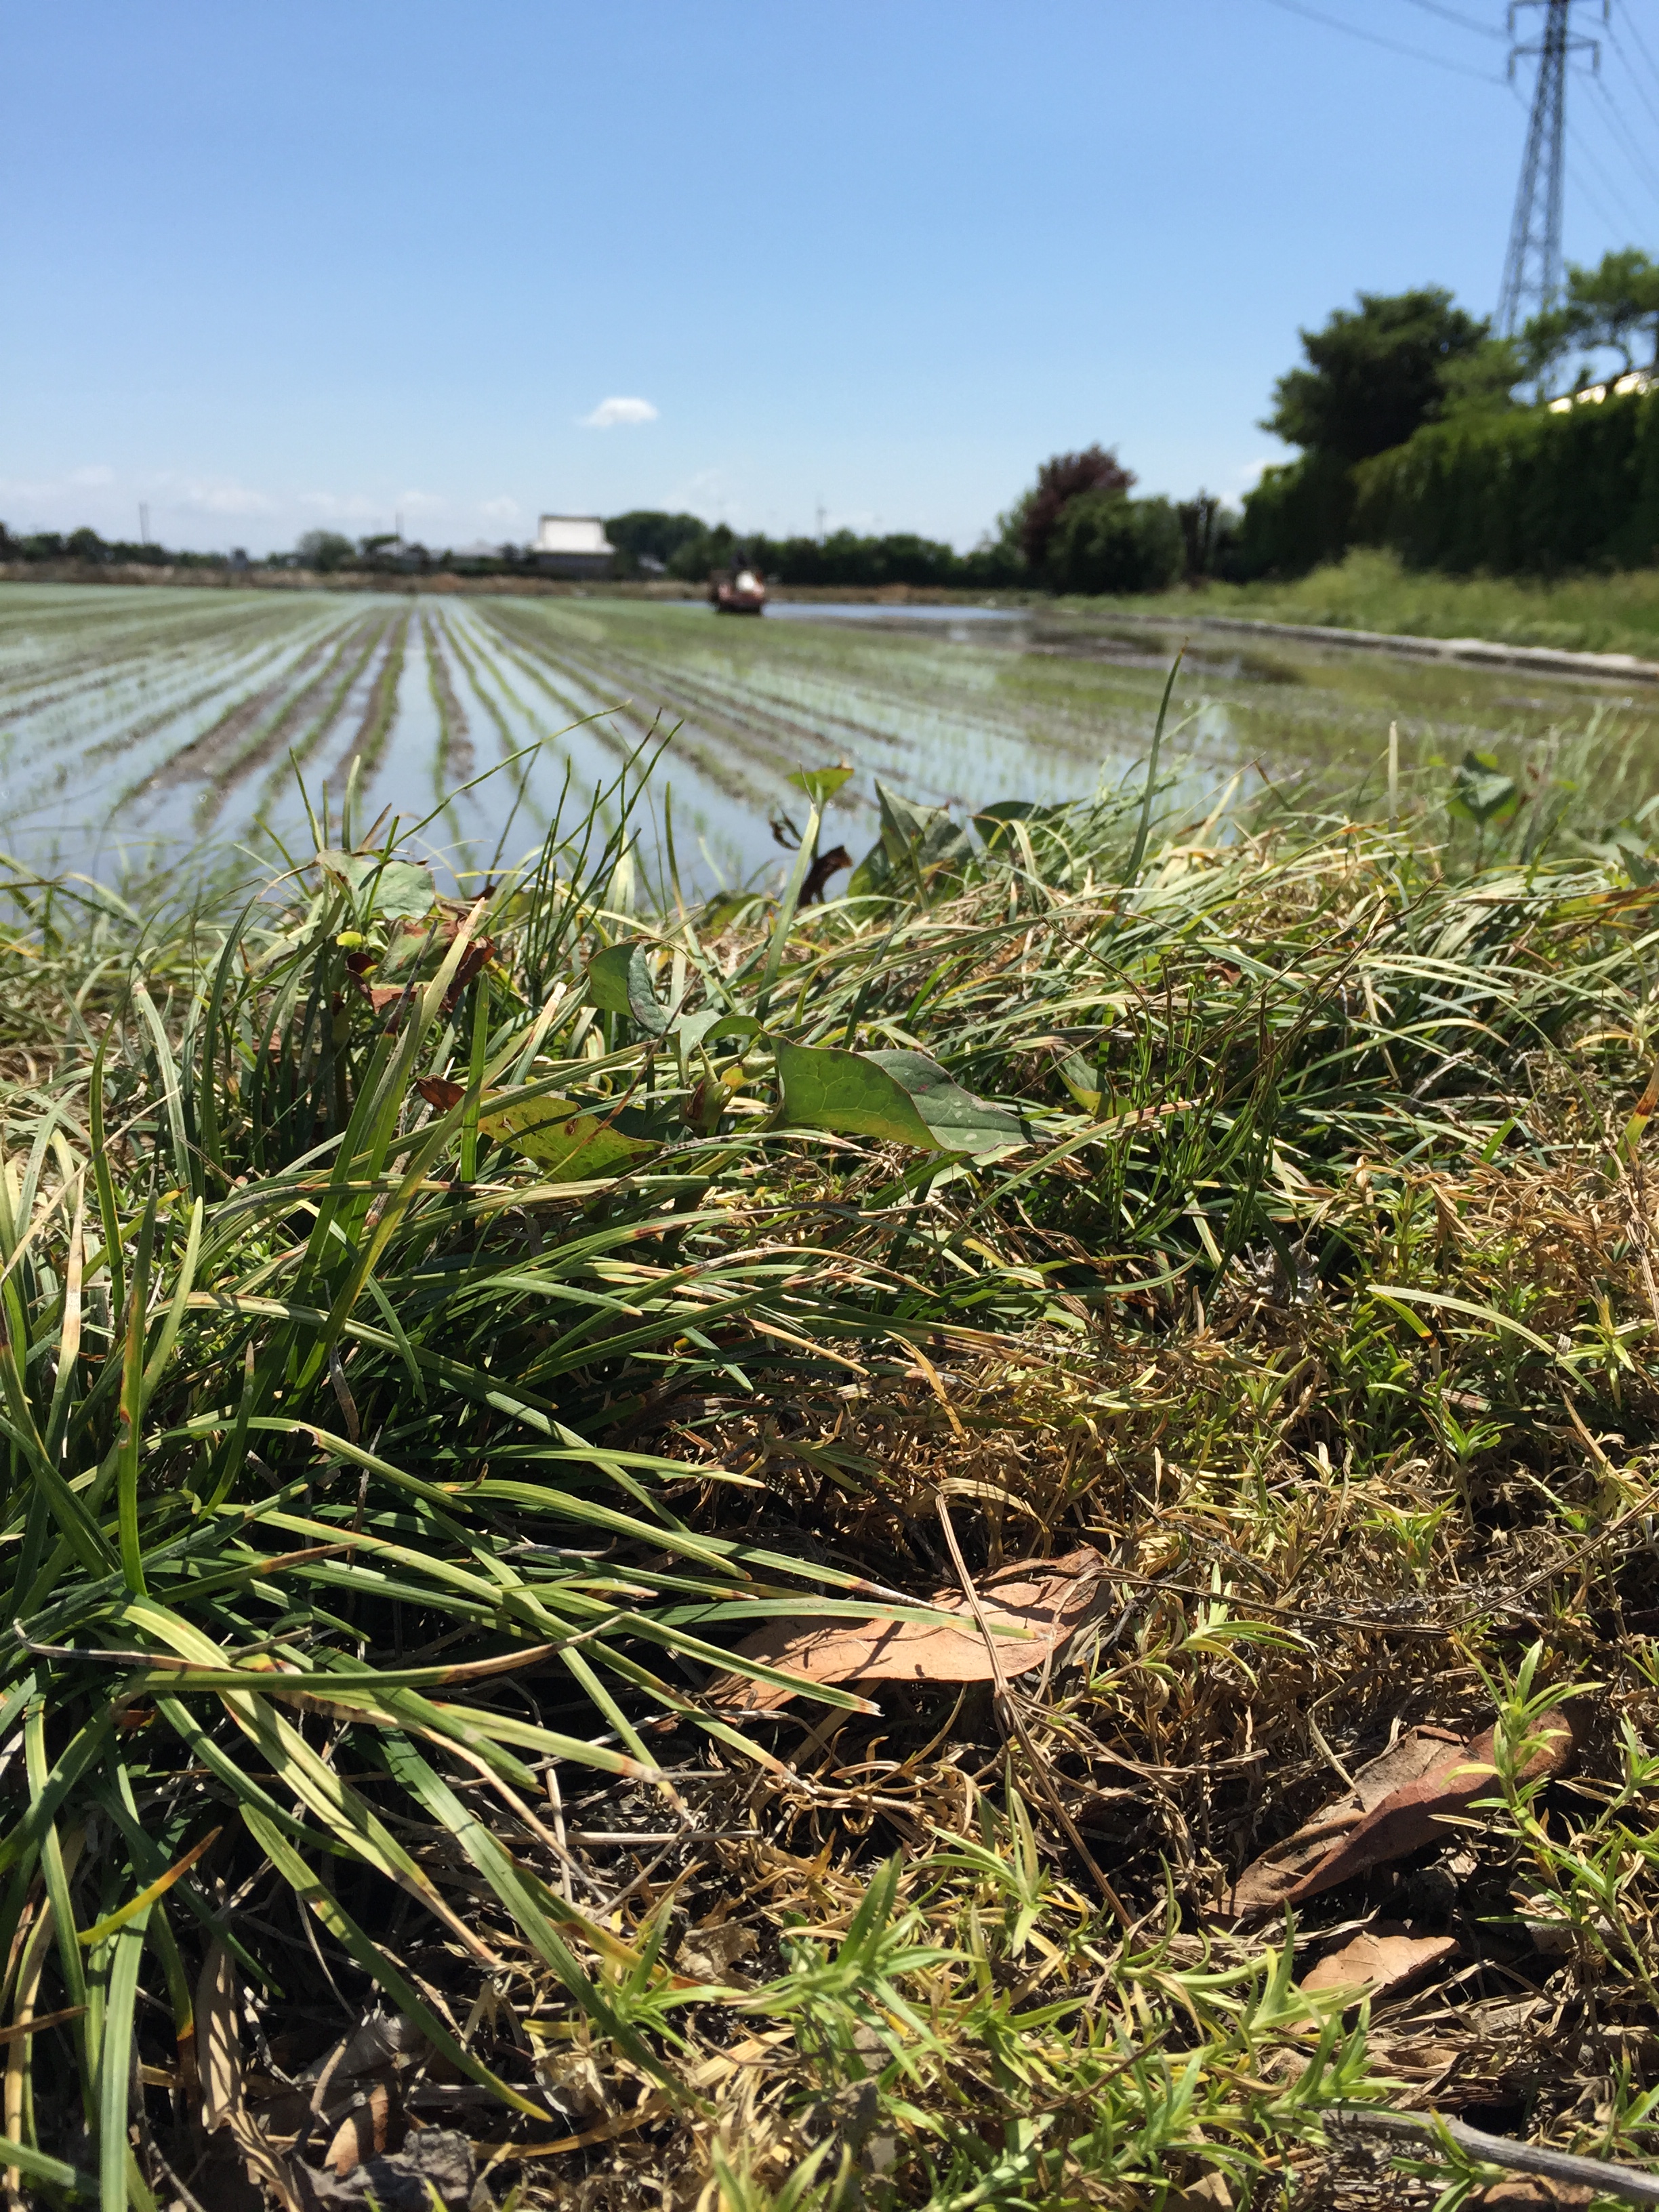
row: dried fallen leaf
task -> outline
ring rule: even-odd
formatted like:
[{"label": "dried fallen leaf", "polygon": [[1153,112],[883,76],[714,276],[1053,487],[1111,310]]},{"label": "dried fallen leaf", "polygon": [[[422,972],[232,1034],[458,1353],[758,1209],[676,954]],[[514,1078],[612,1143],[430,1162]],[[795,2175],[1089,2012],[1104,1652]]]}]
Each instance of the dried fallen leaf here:
[{"label": "dried fallen leaf", "polygon": [[1231,1917],[1251,1916],[1276,1909],[1305,1875],[1328,1854],[1336,1838],[1349,1832],[1400,1788],[1417,1780],[1455,1748],[1461,1749],[1461,1740],[1446,1731],[1424,1728],[1406,1732],[1387,1750],[1357,1772],[1353,1790],[1332,1802],[1291,1836],[1269,1848],[1244,1870],[1227,1899],[1225,1911]]},{"label": "dried fallen leaf", "polygon": [[[1466,1814],[1474,1802],[1492,1794],[1498,1777],[1492,1759],[1495,1727],[1490,1727],[1413,1781],[1395,1790],[1363,1820],[1285,1894],[1285,1903],[1292,1905],[1382,1864],[1447,1838],[1446,1820]],[[1522,1780],[1562,1772],[1577,1749],[1577,1728],[1571,1707],[1561,1707],[1538,1731],[1544,1739],[1522,1771]]]},{"label": "dried fallen leaf", "polygon": [[244,2106],[237,1974],[234,1959],[223,1945],[216,1942],[210,1946],[198,1983],[194,2006],[198,2066],[199,2070],[202,2128],[208,2135],[227,2124]]},{"label": "dried fallen leaf", "polygon": [[[1415,1731],[1356,1777],[1357,1788],[1244,1870],[1228,1900],[1230,1912],[1241,1917],[1295,1905],[1366,1871],[1447,1838],[1447,1819],[1462,1815],[1476,1800],[1491,1795],[1497,1779],[1492,1758],[1495,1728],[1491,1726],[1466,1743],[1449,1743],[1431,1731]],[[1571,1705],[1553,1714],[1540,1731],[1547,1737],[1524,1771],[1526,1780],[1565,1771],[1576,1752],[1577,1723]]]},{"label": "dried fallen leaf", "polygon": [[465,1093],[465,1085],[444,1078],[429,1076],[416,1079],[414,1086],[423,1100],[440,1111],[447,1112],[460,1103]]},{"label": "dried fallen leaf", "polygon": [[365,2159],[386,2152],[392,2100],[386,2083],[376,2082],[363,2102],[355,2106],[343,2117],[325,2157],[325,2165],[342,2179]]},{"label": "dried fallen leaf", "polygon": [[300,2199],[294,2169],[269,2141],[246,2102],[240,2032],[239,1983],[234,1958],[221,1942],[210,1945],[195,1991],[196,2057],[199,2074],[201,2127],[208,2136],[224,2128],[240,2154],[251,2180],[265,2187],[289,2212],[300,2212]]},{"label": "dried fallen leaf", "polygon": [[1321,1960],[1300,1982],[1304,1991],[1346,1989],[1381,1997],[1406,1991],[1427,1978],[1437,1966],[1457,1954],[1458,1942],[1451,1936],[1413,1936],[1398,1923],[1380,1923]]},{"label": "dried fallen leaf", "polygon": [[[938,1593],[925,1601],[939,1610],[965,1616],[962,1628],[893,1620],[877,1613],[866,1622],[827,1621],[804,1627],[781,1617],[738,1647],[738,1654],[803,1677],[803,1684],[895,1680],[941,1684],[992,1680],[991,1658],[959,1587]],[[985,1577],[978,1587],[987,1622],[1024,1632],[997,1638],[998,1657],[1005,1677],[1030,1672],[1060,1649],[1091,1612],[1101,1589],[1105,1562],[1093,1547],[1085,1546],[1056,1560],[1021,1560]],[[710,1701],[728,1710],[759,1711],[781,1708],[794,1692],[729,1674],[710,1684]]]}]

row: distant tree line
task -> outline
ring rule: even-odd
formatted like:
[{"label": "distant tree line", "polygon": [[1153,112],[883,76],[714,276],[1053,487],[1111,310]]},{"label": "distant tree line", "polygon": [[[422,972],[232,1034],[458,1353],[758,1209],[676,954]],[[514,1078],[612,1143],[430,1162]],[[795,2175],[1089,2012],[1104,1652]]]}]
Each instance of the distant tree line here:
[{"label": "distant tree line", "polygon": [[604,528],[617,552],[616,574],[623,578],[665,577],[693,583],[745,562],[781,586],[869,589],[887,586],[1042,590],[1059,592],[1132,593],[1166,589],[1178,580],[1226,572],[1238,518],[1207,493],[1183,504],[1130,496],[1135,477],[1097,444],[1082,452],[1054,456],[1040,467],[1035,484],[968,553],[913,533],[861,535],[843,529],[820,538],[741,532],[685,513],[639,510],[607,519]]},{"label": "distant tree line", "polygon": [[246,564],[247,556],[239,551],[229,555],[171,550],[154,542],[104,540],[95,530],[83,526],[70,532],[14,533],[0,521],[0,561],[47,563],[70,561],[105,565],[135,565],[211,568]]},{"label": "distant tree line", "polygon": [[[1232,560],[1240,575],[1294,574],[1340,556],[1352,544],[1386,545],[1413,565],[1507,572],[1647,564],[1659,556],[1659,265],[1638,248],[1607,253],[1595,267],[1569,266],[1565,298],[1506,339],[1455,305],[1449,290],[1429,287],[1391,295],[1365,294],[1302,337],[1304,362],[1279,380],[1265,427],[1302,451],[1299,459],[1267,470],[1248,498]],[[1618,364],[1598,376],[1593,356],[1611,353]]]},{"label": "distant tree line", "polygon": [[[780,586],[866,590],[895,586],[1116,594],[1161,591],[1182,580],[1231,574],[1239,518],[1208,494],[1185,503],[1132,496],[1135,478],[1115,453],[1097,445],[1043,462],[1031,487],[969,552],[911,532],[863,535],[843,529],[820,538],[742,533],[688,513],[638,509],[605,520],[617,580],[665,579],[700,585],[713,573],[748,563]],[[430,549],[387,532],[354,539],[337,532],[316,528],[261,564],[312,574],[533,575],[542,570],[534,548],[509,544],[462,551]],[[245,566],[247,556],[176,553],[159,545],[106,542],[90,529],[14,538],[0,525],[0,558],[183,566]]]}]

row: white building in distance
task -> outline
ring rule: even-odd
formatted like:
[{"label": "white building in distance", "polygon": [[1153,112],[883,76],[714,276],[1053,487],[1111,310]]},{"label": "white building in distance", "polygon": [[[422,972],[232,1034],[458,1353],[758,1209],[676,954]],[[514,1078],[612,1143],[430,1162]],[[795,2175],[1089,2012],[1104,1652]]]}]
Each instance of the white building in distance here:
[{"label": "white building in distance", "polygon": [[603,521],[599,517],[544,514],[540,517],[537,537],[532,548],[538,567],[548,573],[568,577],[596,579],[609,577],[616,549],[606,540]]}]

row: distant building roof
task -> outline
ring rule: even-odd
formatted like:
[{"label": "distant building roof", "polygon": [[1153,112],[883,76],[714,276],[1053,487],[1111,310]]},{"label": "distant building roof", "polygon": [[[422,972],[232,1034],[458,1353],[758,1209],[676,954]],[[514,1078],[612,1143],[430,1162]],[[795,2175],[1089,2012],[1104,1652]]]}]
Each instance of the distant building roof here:
[{"label": "distant building roof", "polygon": [[1576,405],[1603,403],[1611,395],[1644,393],[1653,388],[1656,380],[1650,373],[1636,370],[1625,373],[1611,381],[1594,384],[1578,389],[1571,394],[1556,398],[1549,403],[1549,412],[1571,413]]},{"label": "distant building roof", "polygon": [[610,557],[616,549],[606,540],[602,520],[595,516],[542,515],[534,549],[538,552]]}]

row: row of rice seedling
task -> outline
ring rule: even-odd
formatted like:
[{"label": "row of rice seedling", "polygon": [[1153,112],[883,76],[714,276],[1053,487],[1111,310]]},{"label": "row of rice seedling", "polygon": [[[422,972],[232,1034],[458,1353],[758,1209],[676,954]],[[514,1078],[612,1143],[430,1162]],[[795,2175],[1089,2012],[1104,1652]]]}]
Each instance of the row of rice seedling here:
[{"label": "row of rice seedling", "polygon": [[[114,852],[156,864],[202,841],[283,842],[301,823],[291,763],[338,796],[354,758],[362,791],[395,806],[417,787],[442,806],[434,830],[454,860],[494,849],[510,818],[521,842],[545,827],[565,781],[600,781],[652,732],[672,736],[657,786],[672,805],[681,867],[697,884],[744,882],[775,860],[771,823],[797,806],[789,776],[844,759],[856,771],[838,794],[830,842],[865,841],[878,815],[878,782],[932,802],[969,799],[989,782],[1044,802],[1086,793],[1133,757],[1161,682],[1156,632],[1071,617],[908,631],[836,622],[719,623],[702,606],[590,599],[429,600],[414,618],[407,601],[389,597],[179,591],[70,593],[21,586],[0,600],[0,773],[17,847],[106,868]],[[1384,761],[1390,726],[1406,771],[1498,749],[1501,770],[1539,774],[1599,695],[1598,739],[1640,761],[1652,741],[1645,705],[1555,683],[1522,697],[1501,672],[1394,665],[1308,647],[1241,648],[1229,640],[1188,656],[1176,709],[1197,794],[1237,772],[1332,783]],[[479,769],[508,758],[512,777],[472,787]]]},{"label": "row of rice seedling", "polygon": [[[1658,854],[1582,848],[1591,818],[1470,811],[1453,776],[1403,783],[1400,821],[1170,812],[1187,775],[1147,774],[1090,801],[1042,806],[983,789],[971,826],[890,798],[859,897],[799,904],[834,776],[802,779],[803,845],[781,893],[640,911],[628,785],[554,817],[530,860],[447,896],[352,775],[268,902],[176,900],[143,916],[86,888],[9,876],[0,953],[0,1425],[9,1638],[0,1640],[4,2142],[15,2192],[131,2205],[227,2202],[244,2175],[286,2202],[505,2191],[550,2204],[946,2208],[1340,2201],[1344,2113],[1447,2100],[1601,2156],[1651,2146],[1659,1910],[1659,1589],[1649,1516],[1659,1464],[1650,1134]],[[1255,1919],[1229,1906],[1241,1875],[1426,1727],[1490,1748],[1455,1826]],[[1074,1633],[1025,1668],[994,1595],[1026,1560],[1091,1594]],[[1332,1963],[1379,1912],[1430,1955],[1418,1984],[1366,2000]],[[917,1655],[906,1679],[815,1671],[803,1654],[874,1619]]]}]

